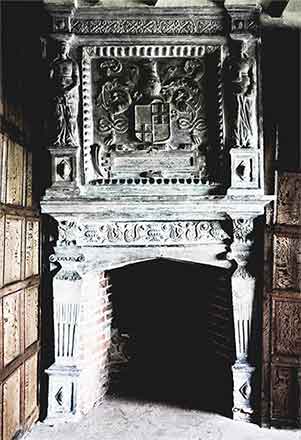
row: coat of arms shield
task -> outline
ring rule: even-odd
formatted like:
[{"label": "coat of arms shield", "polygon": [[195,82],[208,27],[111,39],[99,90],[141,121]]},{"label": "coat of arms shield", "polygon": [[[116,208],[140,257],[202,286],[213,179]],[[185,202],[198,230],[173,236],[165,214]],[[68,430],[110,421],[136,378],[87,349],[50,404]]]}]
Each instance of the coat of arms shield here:
[{"label": "coat of arms shield", "polygon": [[135,134],[138,140],[146,143],[159,144],[168,141],[171,135],[170,118],[170,104],[159,101],[152,101],[151,103],[142,105],[138,104],[136,105],[134,110],[135,124]]}]

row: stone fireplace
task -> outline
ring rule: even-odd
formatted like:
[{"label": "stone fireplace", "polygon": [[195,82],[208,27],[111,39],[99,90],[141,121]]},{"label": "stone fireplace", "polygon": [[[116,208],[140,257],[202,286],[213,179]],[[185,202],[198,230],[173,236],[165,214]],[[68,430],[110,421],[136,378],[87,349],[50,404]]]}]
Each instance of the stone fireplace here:
[{"label": "stone fireplace", "polygon": [[258,234],[255,223],[272,197],[264,195],[263,152],[260,81],[260,39],[258,26],[259,10],[251,7],[225,7],[205,1],[206,6],[189,8],[149,7],[110,9],[93,5],[79,7],[48,3],[52,26],[51,31],[45,40],[45,53],[49,59],[49,117],[47,127],[47,140],[52,166],[52,182],[42,201],[42,211],[52,218],[55,228],[53,236],[54,251],[50,258],[54,271],[53,281],[55,362],[46,370],[49,377],[49,397],[48,418],[51,422],[77,418],[101,402],[107,389],[112,313],[110,271],[134,263],[163,259],[194,263],[219,268],[231,277],[236,359],[233,366],[233,414],[235,419],[252,421],[258,418],[256,396],[260,371],[252,349],[256,334],[254,320],[260,314],[260,290],[253,250]]}]

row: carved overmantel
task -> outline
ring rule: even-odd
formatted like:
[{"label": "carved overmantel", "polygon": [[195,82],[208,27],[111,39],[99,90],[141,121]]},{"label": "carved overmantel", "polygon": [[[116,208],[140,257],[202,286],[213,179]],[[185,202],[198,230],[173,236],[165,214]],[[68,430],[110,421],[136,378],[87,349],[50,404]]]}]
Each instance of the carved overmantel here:
[{"label": "carved overmantel", "polygon": [[[52,161],[52,182],[41,203],[43,212],[53,218],[57,226],[53,262],[56,267],[54,290],[55,328],[59,328],[66,307],[69,311],[68,323],[76,334],[82,333],[81,303],[97,301],[97,274],[134,262],[163,257],[224,267],[232,273],[233,305],[237,361],[233,367],[234,387],[234,418],[253,421],[257,415],[253,396],[257,378],[257,365],[249,358],[254,307],[256,273],[248,268],[252,258],[253,220],[264,213],[264,206],[274,198],[264,194],[263,154],[260,81],[260,65],[259,8],[230,5],[228,9],[206,0],[201,7],[171,7],[149,6],[114,8],[101,7],[97,2],[79,2],[77,7],[71,2],[47,2],[52,25],[46,38],[46,55],[49,62],[49,117],[45,139]],[[75,344],[79,344],[80,336],[72,341],[72,356],[57,355],[55,363],[48,369],[50,380],[48,419],[68,419],[85,412],[102,398],[102,392],[82,404],[83,384],[89,368]]]}]

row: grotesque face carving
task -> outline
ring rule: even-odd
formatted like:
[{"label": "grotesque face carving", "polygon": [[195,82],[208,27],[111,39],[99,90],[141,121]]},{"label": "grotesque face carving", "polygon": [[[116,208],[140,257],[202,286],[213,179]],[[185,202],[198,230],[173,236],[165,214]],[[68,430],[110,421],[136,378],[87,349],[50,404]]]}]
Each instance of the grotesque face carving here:
[{"label": "grotesque face carving", "polygon": [[69,48],[69,44],[67,42],[63,41],[64,42],[60,42],[58,46],[58,53],[62,58],[66,58],[68,56],[70,47]]},{"label": "grotesque face carving", "polygon": [[161,88],[161,83],[159,77],[152,76],[148,78],[145,84],[144,93],[147,96],[152,97],[157,96],[160,94]]},{"label": "grotesque face carving", "polygon": [[241,94],[243,94],[247,93],[251,84],[249,71],[250,69],[250,63],[247,61],[249,60],[241,59],[239,63],[237,63],[237,68],[232,70],[233,76],[232,82],[234,87],[234,92]]}]

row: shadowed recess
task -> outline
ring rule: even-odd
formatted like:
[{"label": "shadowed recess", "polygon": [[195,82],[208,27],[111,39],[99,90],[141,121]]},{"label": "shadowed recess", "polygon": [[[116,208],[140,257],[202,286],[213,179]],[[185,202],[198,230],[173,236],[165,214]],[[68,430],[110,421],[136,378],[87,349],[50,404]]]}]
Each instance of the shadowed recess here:
[{"label": "shadowed recess", "polygon": [[231,416],[232,402],[232,386],[231,364],[234,358],[234,343],[231,293],[229,276],[226,270],[204,265],[176,262],[168,260],[157,260],[136,264],[120,269],[111,270],[112,296],[114,313],[113,325],[127,342],[118,346],[130,360],[116,364],[111,358],[111,382],[110,391],[115,395],[146,400],[166,402],[182,406],[212,411]]}]

